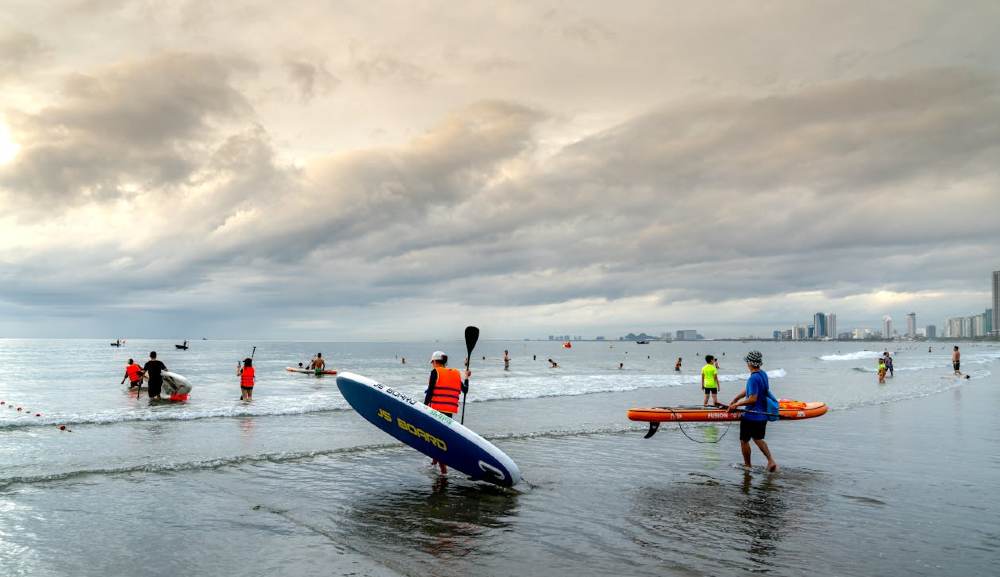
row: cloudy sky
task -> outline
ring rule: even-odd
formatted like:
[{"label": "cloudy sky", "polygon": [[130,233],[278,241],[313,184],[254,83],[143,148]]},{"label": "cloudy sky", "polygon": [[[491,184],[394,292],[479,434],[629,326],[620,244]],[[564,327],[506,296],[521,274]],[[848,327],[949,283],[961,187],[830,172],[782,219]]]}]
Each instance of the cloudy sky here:
[{"label": "cloudy sky", "polygon": [[916,310],[920,326],[987,307],[990,274],[1000,263],[1000,2],[824,2],[528,2],[232,1],[223,3],[98,0],[4,0],[0,19],[0,336],[262,337],[316,339],[454,338],[467,323],[480,324],[487,338],[699,329],[708,336],[766,334],[824,311],[837,312],[841,331]]}]

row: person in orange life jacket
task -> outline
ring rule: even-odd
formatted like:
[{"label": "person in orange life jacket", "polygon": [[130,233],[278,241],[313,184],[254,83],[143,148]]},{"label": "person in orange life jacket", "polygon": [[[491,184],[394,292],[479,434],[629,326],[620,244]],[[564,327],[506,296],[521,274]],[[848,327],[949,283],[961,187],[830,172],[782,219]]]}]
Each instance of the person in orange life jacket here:
[{"label": "person in orange life jacket", "polygon": [[[456,369],[447,368],[448,357],[443,351],[435,351],[431,357],[432,370],[430,374],[428,387],[425,392],[424,404],[450,417],[459,411],[459,402],[461,394],[467,392],[467,385],[463,382],[463,373]],[[447,474],[447,468],[444,463],[439,463],[435,460],[432,464],[438,464],[442,474]],[[464,378],[468,379],[471,375],[471,371],[467,369],[464,372]]]},{"label": "person in orange life jacket", "polygon": [[141,387],[142,375],[142,367],[136,363],[130,358],[126,367],[124,376],[120,384],[123,384],[127,378],[130,382],[130,389],[133,388]]},{"label": "person in orange life jacket", "polygon": [[252,365],[252,358],[246,358],[243,362],[243,366],[237,369],[237,375],[240,376],[241,400],[246,401],[252,401],[253,389],[255,381],[255,370]]}]

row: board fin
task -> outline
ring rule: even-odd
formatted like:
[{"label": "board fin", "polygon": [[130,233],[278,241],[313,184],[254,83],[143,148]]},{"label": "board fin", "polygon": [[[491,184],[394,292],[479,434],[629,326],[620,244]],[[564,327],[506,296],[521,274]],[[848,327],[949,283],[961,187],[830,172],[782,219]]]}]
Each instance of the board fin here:
[{"label": "board fin", "polygon": [[648,432],[644,436],[645,439],[648,439],[655,435],[658,430],[660,423],[658,422],[650,422]]}]

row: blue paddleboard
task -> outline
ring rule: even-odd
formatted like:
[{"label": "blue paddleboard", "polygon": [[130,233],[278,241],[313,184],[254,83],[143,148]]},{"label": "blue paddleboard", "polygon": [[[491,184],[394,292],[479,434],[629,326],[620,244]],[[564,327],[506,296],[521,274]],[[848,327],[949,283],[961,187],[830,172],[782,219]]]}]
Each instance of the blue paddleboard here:
[{"label": "blue paddleboard", "polygon": [[483,481],[507,487],[517,484],[520,479],[520,472],[516,464],[504,453],[491,443],[458,422],[392,388],[362,376],[350,373],[341,373],[337,378],[337,385],[346,400],[357,413],[373,424],[398,440],[460,472],[477,481]]}]

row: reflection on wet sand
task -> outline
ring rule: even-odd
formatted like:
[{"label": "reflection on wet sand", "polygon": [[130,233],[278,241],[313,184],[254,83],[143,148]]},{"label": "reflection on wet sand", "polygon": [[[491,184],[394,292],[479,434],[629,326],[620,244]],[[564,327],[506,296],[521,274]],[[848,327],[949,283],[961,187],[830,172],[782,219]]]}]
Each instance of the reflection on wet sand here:
[{"label": "reflection on wet sand", "polygon": [[736,530],[749,537],[749,560],[754,563],[766,566],[771,564],[776,552],[776,544],[780,541],[784,524],[784,514],[787,508],[783,501],[780,487],[774,481],[774,475],[766,473],[755,488],[753,481],[753,474],[749,471],[744,471],[741,492],[746,496],[735,515],[743,522],[737,523]]},{"label": "reflection on wet sand", "polygon": [[690,473],[688,481],[674,482],[666,486],[641,488],[636,491],[629,517],[639,530],[632,539],[646,551],[657,550],[656,555],[662,562],[676,563],[676,558],[701,559],[705,563],[723,568],[747,570],[766,570],[777,565],[780,544],[789,524],[795,521],[797,508],[809,508],[816,503],[808,503],[810,488],[817,476],[809,472],[796,471],[771,474],[754,469],[739,472],[740,479],[720,478],[704,473]]},{"label": "reflection on wet sand", "polygon": [[462,557],[474,551],[481,556],[490,550],[482,540],[497,531],[507,528],[517,514],[518,496],[515,492],[484,484],[471,485],[461,481],[452,481],[445,477],[438,477],[426,488],[404,489],[398,492],[383,492],[366,496],[351,503],[346,513],[345,522],[358,525],[350,532],[367,536],[369,542],[377,546],[389,547],[398,553],[411,554],[415,550],[421,551],[439,560]]}]

